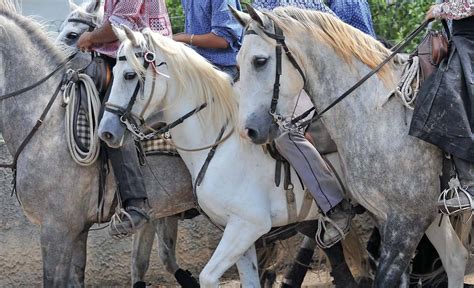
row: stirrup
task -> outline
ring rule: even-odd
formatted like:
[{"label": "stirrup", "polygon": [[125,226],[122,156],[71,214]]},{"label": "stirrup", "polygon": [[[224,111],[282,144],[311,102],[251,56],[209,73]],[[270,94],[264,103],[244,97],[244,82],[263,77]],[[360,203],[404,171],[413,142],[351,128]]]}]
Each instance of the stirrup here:
[{"label": "stirrup", "polygon": [[[449,188],[442,191],[438,198],[438,205],[445,209],[440,209],[440,212],[448,216],[450,216],[468,212],[472,212],[467,221],[471,218],[474,210],[474,201],[472,198],[472,196],[467,189],[462,187],[458,178],[456,177],[449,180]],[[464,194],[469,201],[469,205],[463,206],[459,197],[460,193]],[[457,199],[458,204],[455,209],[449,209],[453,206],[447,204],[447,201]],[[439,204],[442,203],[442,206]]]},{"label": "stirrup", "polygon": [[[144,210],[140,208],[132,206],[130,206],[125,209],[121,208],[112,216],[110,223],[110,230],[109,232],[113,238],[118,239],[123,239],[128,237],[132,235],[137,232],[137,231],[142,225],[140,227],[136,227],[131,216],[128,211],[132,211],[136,212],[144,217],[148,222],[150,219],[148,213]],[[132,227],[129,229],[117,227],[117,223],[123,223],[124,216],[128,219]]]},{"label": "stirrup", "polygon": [[[351,220],[347,220],[349,221],[347,226],[344,230],[340,227],[331,219],[327,216],[320,214],[320,217],[317,219],[318,223],[318,227],[316,233],[315,239],[318,246],[323,249],[327,249],[331,247],[340,241],[345,238],[349,231],[350,227]],[[339,237],[334,237],[327,242],[324,241],[324,235],[327,229],[326,225],[326,221],[332,225],[336,229],[339,234]],[[343,231],[346,230],[348,231]]]}]

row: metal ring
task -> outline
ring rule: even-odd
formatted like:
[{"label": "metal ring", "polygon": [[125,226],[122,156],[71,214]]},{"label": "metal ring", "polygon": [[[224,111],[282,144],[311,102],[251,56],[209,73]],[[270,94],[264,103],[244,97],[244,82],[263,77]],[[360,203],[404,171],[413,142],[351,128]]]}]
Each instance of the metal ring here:
[{"label": "metal ring", "polygon": [[156,56],[154,55],[156,54],[150,51],[147,51],[144,56],[145,61],[149,63],[155,62]]}]

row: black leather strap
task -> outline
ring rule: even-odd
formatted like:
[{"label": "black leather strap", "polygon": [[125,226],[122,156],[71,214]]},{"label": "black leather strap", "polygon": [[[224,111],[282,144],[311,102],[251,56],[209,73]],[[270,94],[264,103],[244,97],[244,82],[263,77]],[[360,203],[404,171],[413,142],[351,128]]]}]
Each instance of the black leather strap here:
[{"label": "black leather strap", "polygon": [[70,18],[69,17],[68,22],[81,23],[86,25],[90,27],[89,28],[88,31],[90,32],[94,30],[97,26],[96,24],[91,21],[83,20],[85,19],[75,18]]}]

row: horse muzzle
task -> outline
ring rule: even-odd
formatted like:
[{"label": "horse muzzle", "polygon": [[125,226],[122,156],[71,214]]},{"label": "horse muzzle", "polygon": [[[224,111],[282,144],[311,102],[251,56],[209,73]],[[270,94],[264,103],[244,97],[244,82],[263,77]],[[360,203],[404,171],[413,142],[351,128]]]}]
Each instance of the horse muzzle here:
[{"label": "horse muzzle", "polygon": [[274,123],[273,123],[271,115],[261,115],[251,114],[245,122],[243,129],[241,129],[241,136],[245,139],[249,139],[253,144],[261,145],[269,142],[275,139],[278,135],[278,126]]},{"label": "horse muzzle", "polygon": [[111,148],[118,148],[122,146],[124,136],[126,131],[126,127],[122,124],[118,116],[112,113],[105,111],[99,126],[98,133],[99,137]]}]

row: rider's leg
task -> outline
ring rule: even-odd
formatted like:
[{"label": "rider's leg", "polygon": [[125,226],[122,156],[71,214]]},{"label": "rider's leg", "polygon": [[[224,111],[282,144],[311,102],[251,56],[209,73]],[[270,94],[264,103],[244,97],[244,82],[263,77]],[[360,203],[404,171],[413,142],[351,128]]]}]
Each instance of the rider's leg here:
[{"label": "rider's leg", "polygon": [[294,132],[285,133],[276,139],[275,143],[278,150],[290,163],[300,176],[304,184],[311,193],[322,211],[331,221],[327,222],[322,244],[329,245],[334,244],[340,240],[342,236],[340,232],[344,234],[348,232],[352,215],[350,204],[344,199],[342,190],[335,176],[316,149],[302,134]]},{"label": "rider's leg", "polygon": [[112,165],[119,192],[124,208],[130,217],[124,217],[120,223],[116,221],[109,231],[111,235],[127,234],[134,233],[136,229],[142,227],[148,220],[147,209],[148,211],[147,196],[144,180],[140,166],[137,152],[133,137],[130,133],[126,132],[123,142],[123,146],[119,149],[107,148],[108,156]]},{"label": "rider's leg", "polygon": [[[458,177],[460,181],[461,187],[465,189],[469,194],[459,193],[459,197],[455,197],[446,201],[442,201],[439,204],[440,209],[444,212],[449,212],[456,211],[452,214],[456,214],[468,211],[474,209],[474,162],[467,161],[454,156],[452,156]],[[447,207],[448,211],[445,211]]]}]

